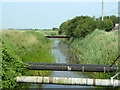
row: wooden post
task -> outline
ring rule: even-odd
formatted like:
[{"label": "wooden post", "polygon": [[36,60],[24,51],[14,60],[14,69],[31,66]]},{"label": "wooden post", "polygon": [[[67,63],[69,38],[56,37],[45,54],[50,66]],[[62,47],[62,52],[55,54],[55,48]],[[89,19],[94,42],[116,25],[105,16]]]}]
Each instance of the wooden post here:
[{"label": "wooden post", "polygon": [[16,77],[16,82],[21,83],[33,83],[48,84],[53,84],[68,85],[78,85],[93,86],[98,86],[109,87],[113,87],[111,86],[116,87],[120,87],[120,80],[113,80],[113,81],[112,83],[110,79],[96,79],[82,78],[74,78],[60,77],[46,77],[32,76],[21,76],[19,77],[20,76]]}]

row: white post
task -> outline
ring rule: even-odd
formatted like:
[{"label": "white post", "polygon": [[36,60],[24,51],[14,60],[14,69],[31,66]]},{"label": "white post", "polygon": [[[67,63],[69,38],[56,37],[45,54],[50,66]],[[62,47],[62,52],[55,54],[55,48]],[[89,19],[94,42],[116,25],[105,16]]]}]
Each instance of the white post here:
[{"label": "white post", "polygon": [[18,77],[20,76],[16,77],[16,82],[20,83],[18,82],[25,83],[34,83],[49,84],[53,84],[68,85],[79,85],[94,86],[103,86],[108,87],[106,86],[111,87],[113,86],[114,87],[120,87],[120,80],[113,80],[113,82],[112,84],[110,79],[96,79],[82,78],[74,78],[60,77],[46,77],[32,76],[22,76]]},{"label": "white post", "polygon": [[103,6],[103,0],[102,1],[102,22],[104,19],[103,15],[103,11],[104,7],[103,9],[104,4]]}]

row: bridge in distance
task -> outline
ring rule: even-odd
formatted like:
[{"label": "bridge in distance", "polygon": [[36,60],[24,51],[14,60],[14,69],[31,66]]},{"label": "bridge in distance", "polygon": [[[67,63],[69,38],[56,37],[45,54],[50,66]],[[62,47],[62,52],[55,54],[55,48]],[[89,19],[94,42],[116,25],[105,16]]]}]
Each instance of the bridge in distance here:
[{"label": "bridge in distance", "polygon": [[70,38],[70,36],[44,36],[47,38]]}]

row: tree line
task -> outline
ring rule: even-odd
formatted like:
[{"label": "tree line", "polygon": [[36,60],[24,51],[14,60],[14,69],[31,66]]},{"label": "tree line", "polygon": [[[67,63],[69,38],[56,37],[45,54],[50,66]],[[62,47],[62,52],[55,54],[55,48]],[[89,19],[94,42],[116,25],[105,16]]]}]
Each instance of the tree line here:
[{"label": "tree line", "polygon": [[97,18],[93,17],[85,16],[78,16],[70,20],[68,20],[62,23],[59,28],[59,34],[64,34],[68,36],[75,37],[85,37],[87,34],[92,32],[96,29],[104,30],[108,32],[112,30],[114,28],[115,24],[115,23],[119,23],[119,21],[118,17],[114,16],[106,16],[104,17],[104,21],[102,21],[102,17]]}]

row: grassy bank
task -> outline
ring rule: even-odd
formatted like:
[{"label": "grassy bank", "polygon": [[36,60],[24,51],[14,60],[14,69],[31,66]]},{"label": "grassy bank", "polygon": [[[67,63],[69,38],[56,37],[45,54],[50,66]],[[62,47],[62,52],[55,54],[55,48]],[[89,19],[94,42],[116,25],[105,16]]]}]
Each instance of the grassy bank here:
[{"label": "grassy bank", "polygon": [[45,36],[50,35],[48,36],[53,36],[58,35],[58,31],[46,30],[40,30],[35,32],[39,32],[45,35]]},{"label": "grassy bank", "polygon": [[[118,54],[118,31],[108,32],[103,31],[99,30],[95,30],[92,34],[88,34],[85,38],[79,39],[81,38],[74,38],[73,42],[71,43],[70,43],[73,48],[77,53],[77,56],[79,60],[80,61],[76,63],[83,64],[105,64],[109,65],[112,64],[113,61],[117,58]],[[94,73],[87,73],[92,76],[90,77],[99,78],[109,78],[113,75],[116,73],[109,74],[97,73],[92,74]],[[115,65],[119,65],[119,61],[118,60],[115,64]]]},{"label": "grassy bank", "polygon": [[[51,73],[48,71],[31,71],[23,69],[24,65],[23,62],[28,62],[45,63],[53,63],[54,61],[54,56],[52,56],[51,51],[52,41],[44,37],[44,35],[42,33],[34,31],[25,31],[13,30],[15,31],[9,30],[3,30],[2,33],[3,51],[2,49],[3,55],[6,58],[3,58],[3,70],[4,74],[2,76],[4,79],[3,87],[5,87],[7,83],[7,87],[5,88],[12,87],[12,88],[18,86],[16,85],[14,80],[15,76],[22,75],[39,75],[41,76],[48,75]],[[12,74],[9,74],[11,70],[12,72],[13,70]],[[8,55],[5,54],[8,53]]]}]

